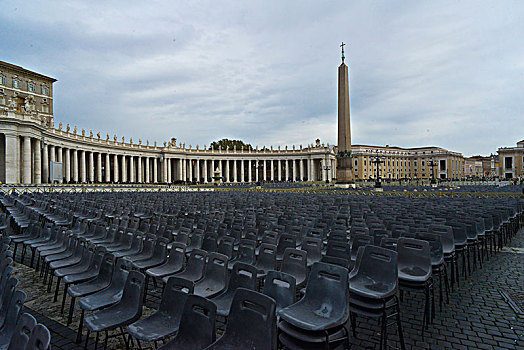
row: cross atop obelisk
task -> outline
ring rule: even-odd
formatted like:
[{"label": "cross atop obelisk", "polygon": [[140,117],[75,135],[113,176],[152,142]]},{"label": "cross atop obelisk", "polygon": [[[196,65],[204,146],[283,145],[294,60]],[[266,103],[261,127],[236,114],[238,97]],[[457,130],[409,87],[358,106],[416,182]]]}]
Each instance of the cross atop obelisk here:
[{"label": "cross atop obelisk", "polygon": [[346,44],[345,45],[343,41],[340,46],[342,50],[342,62],[343,64],[345,59],[344,52],[344,47]]}]

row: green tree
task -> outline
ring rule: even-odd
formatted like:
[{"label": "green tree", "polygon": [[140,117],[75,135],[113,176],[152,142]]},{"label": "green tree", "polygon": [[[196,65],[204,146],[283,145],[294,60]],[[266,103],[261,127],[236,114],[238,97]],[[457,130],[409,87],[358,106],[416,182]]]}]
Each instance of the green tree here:
[{"label": "green tree", "polygon": [[253,147],[249,144],[247,144],[240,140],[230,140],[226,138],[225,138],[218,141],[215,141],[210,144],[210,148],[213,149],[226,149],[249,150],[253,150]]}]

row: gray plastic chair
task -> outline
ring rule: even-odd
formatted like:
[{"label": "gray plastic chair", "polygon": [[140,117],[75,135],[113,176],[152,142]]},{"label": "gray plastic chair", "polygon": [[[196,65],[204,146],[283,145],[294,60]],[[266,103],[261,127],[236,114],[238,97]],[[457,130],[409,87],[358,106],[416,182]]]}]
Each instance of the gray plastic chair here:
[{"label": "gray plastic chair", "polygon": [[199,249],[194,249],[191,253],[186,266],[184,270],[173,275],[163,277],[163,282],[166,283],[169,277],[178,277],[189,280],[195,282],[201,279],[203,275],[205,264],[206,264],[207,252],[203,250]]},{"label": "gray plastic chair", "polygon": [[215,297],[210,299],[212,301],[217,305],[217,315],[225,317],[229,315],[230,308],[232,303],[235,291],[239,288],[244,288],[254,290],[256,289],[257,276],[257,272],[254,266],[239,262],[234,265],[228,284],[227,289],[223,292]]},{"label": "gray plastic chair", "polygon": [[[243,288],[238,288],[235,293],[231,305],[230,315],[224,332],[222,337],[205,349],[277,349],[277,338],[275,309],[276,309],[275,301],[271,298],[255,291]],[[239,263],[235,265],[234,270],[238,266],[243,263]]]},{"label": "gray plastic chair", "polygon": [[159,348],[159,350],[187,350],[204,349],[215,341],[216,335],[215,329],[216,313],[216,305],[205,298],[194,295],[189,295],[185,303],[181,318],[178,332],[174,338],[166,344]]},{"label": "gray plastic chair", "polygon": [[[107,349],[108,331],[120,327],[126,326],[138,320],[142,314],[143,298],[143,292],[145,276],[141,273],[137,271],[130,271],[128,275],[121,299],[115,304],[107,308],[97,311],[92,314],[86,316],[84,321],[88,331],[86,339],[86,346],[89,336],[89,332],[96,332],[96,343],[98,340],[99,332],[105,331],[104,348]],[[129,339],[123,338],[126,343]]]},{"label": "gray plastic chair", "polygon": [[103,258],[98,275],[92,279],[83,283],[77,284],[69,287],[67,291],[71,299],[67,325],[71,324],[74,310],[75,301],[76,299],[99,291],[104,289],[109,286],[112,277],[115,260],[114,256],[110,253],[106,253]]},{"label": "gray plastic chair", "polygon": [[274,299],[276,303],[276,314],[278,314],[280,310],[291,305],[295,302],[296,288],[296,282],[294,277],[290,275],[283,272],[273,271],[269,271],[266,276],[264,281],[264,285],[262,293]]},{"label": "gray plastic chair", "polygon": [[349,303],[352,327],[354,336],[356,337],[356,315],[367,317],[379,318],[382,327],[380,332],[381,338],[380,343],[382,348],[383,344],[387,344],[387,332],[388,312],[393,309],[396,314],[396,319],[401,348],[405,350],[405,345],[401,325],[399,304],[397,296],[398,282],[397,253],[393,250],[370,245],[366,245],[359,249],[355,267],[351,272],[349,276],[350,280],[349,287]]},{"label": "gray plastic chair", "polygon": [[241,239],[238,249],[237,256],[229,261],[228,265],[228,269],[231,271],[235,263],[240,262],[247,264],[253,265],[255,262],[255,248],[256,242],[252,240]]},{"label": "gray plastic chair", "polygon": [[29,341],[29,336],[31,332],[37,323],[36,319],[31,315],[27,313],[23,313],[19,318],[15,329],[11,339],[8,344],[3,344],[0,339],[0,349],[15,350],[26,349],[26,346]]},{"label": "gray plastic chair", "polygon": [[257,270],[257,277],[260,278],[265,277],[268,272],[277,269],[276,252],[277,248],[276,245],[271,244],[267,243],[262,243],[259,248],[259,253],[255,267]]},{"label": "gray plastic chair", "polygon": [[7,345],[15,332],[16,327],[20,312],[26,299],[26,294],[19,290],[17,290],[13,293],[5,312],[5,319],[4,317],[5,324],[2,329],[0,333],[0,344]]},{"label": "gray plastic chair", "polygon": [[131,336],[139,341],[145,341],[149,342],[154,341],[163,340],[173,335],[177,332],[185,303],[188,295],[193,293],[194,284],[190,281],[174,277],[170,277],[164,289],[160,305],[157,311],[151,315],[128,326],[127,331]]},{"label": "gray plastic chair", "polygon": [[186,246],[182,243],[173,243],[167,261],[163,264],[157,267],[149,268],[146,272],[147,275],[153,278],[160,278],[165,276],[174,274],[178,272],[183,269],[185,258],[185,252]]},{"label": "gray plastic chair", "polygon": [[310,267],[316,262],[320,261],[322,257],[322,249],[323,243],[321,239],[309,237],[307,237],[302,241],[301,250],[302,250],[307,252],[307,266]]},{"label": "gray plastic chair", "polygon": [[124,287],[131,267],[131,263],[123,259],[121,259],[116,262],[111,279],[111,282],[107,288],[95,293],[81,298],[78,302],[81,312],[76,342],[80,344],[82,337],[82,330],[85,311],[95,311],[112,305],[116,303],[121,299]]},{"label": "gray plastic chair", "polygon": [[19,280],[15,277],[9,277],[5,285],[1,295],[0,318],[0,328],[4,327],[6,322],[9,309],[10,302],[16,290],[16,285],[17,287]]},{"label": "gray plastic chair", "polygon": [[27,345],[25,349],[28,350],[45,350],[50,349],[50,344],[51,336],[49,330],[45,326],[41,324],[37,324],[33,329]]},{"label": "gray plastic chair", "polygon": [[206,265],[203,278],[195,284],[194,290],[194,294],[207,298],[211,298],[221,293],[227,287],[228,272],[227,268],[228,262],[227,256],[219,253],[210,253],[208,257],[208,261]]},{"label": "gray plastic chair", "polygon": [[307,278],[307,253],[304,251],[292,248],[287,248],[284,253],[283,258],[281,265],[280,271],[288,274],[294,277],[296,282],[296,288],[300,289],[305,285]]}]

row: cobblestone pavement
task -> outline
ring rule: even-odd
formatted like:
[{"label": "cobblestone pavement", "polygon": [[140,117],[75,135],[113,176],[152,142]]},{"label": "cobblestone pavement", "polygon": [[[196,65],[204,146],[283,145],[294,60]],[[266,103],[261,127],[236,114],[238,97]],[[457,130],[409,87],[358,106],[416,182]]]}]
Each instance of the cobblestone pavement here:
[{"label": "cobblestone pavement", "polygon": [[[483,268],[472,272],[471,276],[465,281],[461,276],[460,287],[451,292],[449,303],[443,305],[443,310],[439,312],[438,299],[438,282],[435,287],[436,313],[434,321],[425,332],[423,337],[421,333],[422,327],[423,297],[422,293],[405,294],[401,306],[401,320],[407,349],[524,349],[524,315],[517,315],[500,293],[502,291],[510,293],[524,292],[524,228],[513,239],[506,248],[484,263]],[[66,304],[66,314],[60,314],[61,290],[58,302],[53,302],[53,293],[47,293],[43,285],[41,277],[31,268],[19,263],[15,263],[15,274],[20,280],[19,288],[27,293],[26,311],[32,313],[38,320],[49,328],[52,334],[52,347],[57,350],[82,349],[83,345],[74,343],[80,313],[77,306],[71,328],[65,326],[69,304],[69,298]],[[350,337],[351,349],[378,349],[380,327],[377,320],[367,319],[358,317],[357,322],[357,338]],[[148,295],[144,316],[152,313],[159,303],[160,293],[156,291]],[[395,325],[388,327],[388,345],[393,348],[400,348]],[[120,336],[109,340],[109,349],[123,349],[124,345]],[[142,344],[144,349],[153,348],[153,344]],[[90,340],[88,348],[94,348],[94,342]]]}]

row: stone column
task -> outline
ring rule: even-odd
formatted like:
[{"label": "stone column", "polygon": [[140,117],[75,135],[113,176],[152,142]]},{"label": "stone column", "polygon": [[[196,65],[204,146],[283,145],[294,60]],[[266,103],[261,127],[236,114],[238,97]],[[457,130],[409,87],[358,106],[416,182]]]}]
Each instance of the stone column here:
[{"label": "stone column", "polygon": [[113,173],[113,179],[114,183],[118,183],[119,181],[119,171],[118,156],[116,153],[113,157],[114,162],[113,163],[113,168],[114,166]]},{"label": "stone column", "polygon": [[35,138],[33,147],[34,153],[33,175],[33,183],[36,184],[41,184],[41,145],[40,140],[36,139]]},{"label": "stone column", "polygon": [[196,181],[199,182],[200,182],[201,173],[200,170],[200,160],[196,159],[195,162],[196,166],[195,170],[196,172]]},{"label": "stone column", "polygon": [[67,148],[62,148],[62,152],[59,153],[59,158],[61,153],[63,153],[63,162],[64,180],[66,183],[70,182],[71,178],[71,150]]},{"label": "stone column", "polygon": [[258,182],[259,180],[259,173],[260,163],[258,159],[255,159],[255,181]]},{"label": "stone column", "polygon": [[207,159],[203,160],[203,171],[204,175],[203,177],[204,183],[208,183],[208,173],[207,160],[205,160]]},{"label": "stone column", "polygon": [[248,160],[248,182],[252,182],[252,165],[251,160]]},{"label": "stone column", "polygon": [[153,183],[157,183],[158,181],[158,158],[153,158]]},{"label": "stone column", "polygon": [[224,179],[225,179],[224,177],[225,175],[223,171],[222,160],[218,160],[218,167],[220,172],[220,176]]},{"label": "stone column", "polygon": [[82,183],[85,183],[86,181],[86,152],[84,151],[78,151],[81,152],[80,159],[80,178]]},{"label": "stone column", "polygon": [[121,160],[121,181],[122,183],[126,183],[128,181],[127,170],[128,166],[126,163],[126,155],[122,155]]},{"label": "stone column", "polygon": [[56,160],[56,147],[52,145],[49,145],[49,161],[51,162],[55,162]]},{"label": "stone column", "polygon": [[136,173],[134,156],[130,156],[129,159],[129,182],[133,183],[136,182],[135,177],[135,173]]},{"label": "stone column", "polygon": [[293,168],[292,171],[292,175],[293,177],[292,181],[294,182],[296,181],[297,173],[296,169],[297,165],[296,159],[295,161],[293,158],[292,163]]},{"label": "stone column", "polygon": [[267,171],[266,163],[267,165],[265,158],[263,161],[263,181],[267,181],[267,172],[266,169]]},{"label": "stone column", "polygon": [[229,160],[226,160],[225,163],[226,180],[226,182],[230,183],[230,175],[229,164]]},{"label": "stone column", "polygon": [[278,167],[278,171],[277,174],[278,176],[277,181],[282,181],[282,163],[280,159],[279,158],[277,163]]},{"label": "stone column", "polygon": [[162,182],[166,183],[168,181],[167,172],[168,159],[166,158],[164,158],[162,164]]},{"label": "stone column", "polygon": [[65,162],[63,162],[63,148],[57,146],[56,148],[57,152],[56,157],[57,162],[62,162],[62,173],[59,181],[57,182],[62,183],[63,183],[65,174]]},{"label": "stone column", "polygon": [[88,163],[89,175],[89,180],[92,184],[94,181],[94,155],[92,151],[90,152],[89,153]]},{"label": "stone column", "polygon": [[238,182],[237,179],[238,181],[237,174],[237,160],[233,160],[233,182]]},{"label": "stone column", "polygon": [[325,166],[327,166],[327,163],[325,159],[321,159],[321,169],[322,177],[322,181],[325,182],[327,178],[327,170],[324,169]]},{"label": "stone column", "polygon": [[30,184],[31,182],[31,137],[27,136],[24,136],[23,141],[22,165],[23,166],[22,181],[23,184]]},{"label": "stone column", "polygon": [[213,158],[211,161],[211,172],[210,177],[213,178],[211,177],[216,176],[214,175],[215,167],[215,163]]},{"label": "stone column", "polygon": [[177,170],[178,174],[177,175],[177,179],[181,181],[184,181],[184,167],[183,163],[184,163],[183,159],[179,159],[177,162],[178,166],[177,165]]},{"label": "stone column", "polygon": [[142,158],[143,157],[139,156],[137,158],[137,167],[138,177],[137,181],[138,183],[142,183],[143,181],[142,164]]},{"label": "stone column", "polygon": [[308,181],[313,181],[313,161],[310,157],[308,160]]},{"label": "stone column", "polygon": [[188,161],[187,159],[188,175],[188,181],[191,182],[193,181],[193,166],[192,161],[190,158]]},{"label": "stone column", "polygon": [[183,181],[187,181],[187,163],[186,159],[180,159],[180,163],[182,171],[182,175],[181,180]]},{"label": "stone column", "polygon": [[299,160],[300,176],[300,180],[301,182],[304,181],[304,164],[303,159],[299,159],[298,162]]},{"label": "stone column", "polygon": [[102,156],[100,152],[98,153],[97,154],[97,182],[100,183],[102,182]]},{"label": "stone column", "polygon": [[289,160],[286,159],[285,162],[285,181],[288,181],[289,179],[289,173],[290,175],[289,168],[289,164],[290,164]]},{"label": "stone column", "polygon": [[150,166],[149,161],[150,163],[150,158],[148,157],[146,157],[144,158],[145,162],[145,183],[150,183]]},{"label": "stone column", "polygon": [[42,154],[42,183],[49,183],[49,153],[48,145],[44,145],[43,151]]},{"label": "stone column", "polygon": [[79,167],[78,154],[78,150],[74,149],[73,152],[73,181],[76,183],[78,183],[79,179]]},{"label": "stone column", "polygon": [[6,173],[5,181],[9,184],[13,184],[20,183],[20,163],[19,159],[20,153],[20,143],[19,139],[17,135],[13,135],[5,134],[5,140],[6,144],[5,151],[5,175]]},{"label": "stone column", "polygon": [[173,166],[175,162],[175,160],[171,158],[168,158],[167,167],[167,182],[172,183],[173,181],[174,174],[173,173]]},{"label": "stone column", "polygon": [[269,161],[272,163],[270,163],[271,173],[271,181],[274,181],[274,160]]},{"label": "stone column", "polygon": [[104,167],[105,173],[105,182],[108,183],[111,181],[110,170],[110,156],[107,152],[105,155],[105,169]]},{"label": "stone column", "polygon": [[244,159],[241,159],[240,162],[240,182],[244,183],[245,181],[245,171],[244,166],[245,168],[244,161],[245,163]]}]

